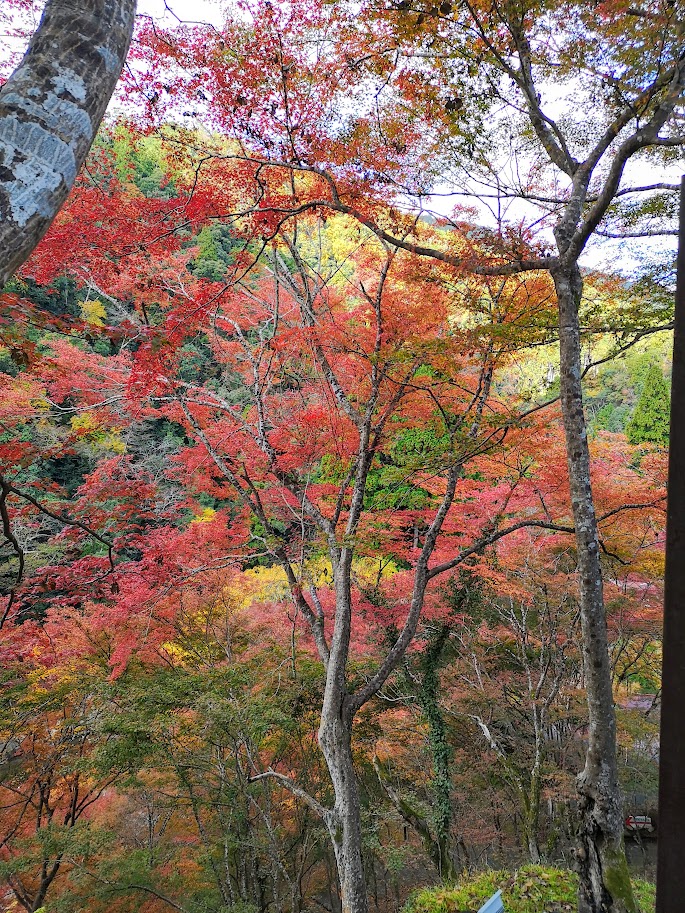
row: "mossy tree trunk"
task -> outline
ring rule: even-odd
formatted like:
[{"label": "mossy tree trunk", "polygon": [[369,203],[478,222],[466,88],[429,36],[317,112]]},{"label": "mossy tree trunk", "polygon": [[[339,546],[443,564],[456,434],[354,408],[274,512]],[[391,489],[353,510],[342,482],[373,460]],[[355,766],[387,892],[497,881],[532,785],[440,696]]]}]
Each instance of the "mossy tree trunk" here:
[{"label": "mossy tree trunk", "polygon": [[[582,290],[582,279],[578,265],[553,271],[558,303],[560,338],[560,385],[562,413],[566,440],[572,508],[576,532],[578,579],[588,713],[588,744],[584,769],[578,779],[580,821],[578,859],[580,882],[579,913],[636,913],[637,908],[632,892],[624,846],[622,804],[618,780],[616,749],[616,727],[601,568],[599,537],[590,476],[590,457],[583,404],[579,312]],[[556,233],[561,252],[566,241],[562,226]]]},{"label": "mossy tree trunk", "polygon": [[451,791],[451,770],[453,751],[448,739],[446,726],[439,700],[440,679],[439,667],[449,640],[450,628],[444,624],[428,643],[420,658],[420,670],[421,674],[417,691],[417,698],[429,726],[429,744],[433,767],[432,789],[434,806],[435,833],[438,850],[438,871],[443,881],[454,881],[465,860],[460,859],[461,851],[458,840],[454,848],[451,833],[453,810]]},{"label": "mossy tree trunk", "polygon": [[406,822],[421,838],[427,853],[444,883],[453,883],[467,863],[468,855],[461,837],[453,838],[452,827],[454,811],[451,793],[451,770],[453,750],[449,742],[446,725],[439,699],[440,685],[439,668],[448,644],[451,630],[449,625],[440,625],[430,637],[424,650],[420,653],[416,673],[405,662],[405,677],[414,694],[413,700],[419,704],[428,726],[428,737],[433,773],[431,782],[432,814],[425,814],[416,804],[400,794],[393,784],[389,769],[376,756],[374,764],[380,783],[398,812]]}]

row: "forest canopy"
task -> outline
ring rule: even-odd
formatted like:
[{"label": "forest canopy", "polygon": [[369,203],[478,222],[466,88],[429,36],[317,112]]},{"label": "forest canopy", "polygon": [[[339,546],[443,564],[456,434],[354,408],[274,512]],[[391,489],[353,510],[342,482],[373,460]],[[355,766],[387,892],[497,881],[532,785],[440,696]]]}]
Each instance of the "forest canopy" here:
[{"label": "forest canopy", "polygon": [[[431,910],[448,895],[409,894],[420,885],[454,884],[461,874],[514,869],[530,862],[533,880],[593,913],[634,913],[651,902],[648,888],[631,886],[628,815],[651,818],[656,801],[672,296],[675,193],[669,170],[682,161],[683,34],[675,5],[577,4],[267,3],[240,5],[212,24],[141,13],[114,105],[54,223],[0,293],[0,910],[278,913]],[[18,32],[29,4],[16,2],[0,14]],[[512,899],[526,903],[527,882],[512,874]],[[660,180],[633,180],[647,166]]]}]

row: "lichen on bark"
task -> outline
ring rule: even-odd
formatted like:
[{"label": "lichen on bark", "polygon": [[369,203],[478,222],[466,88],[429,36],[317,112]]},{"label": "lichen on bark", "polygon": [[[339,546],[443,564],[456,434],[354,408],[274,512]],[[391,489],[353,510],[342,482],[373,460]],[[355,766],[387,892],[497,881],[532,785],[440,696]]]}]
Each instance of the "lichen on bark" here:
[{"label": "lichen on bark", "polygon": [[48,0],[40,23],[20,64],[0,90],[0,288],[28,257],[48,229],[73,185],[92,143],[123,66],[133,29],[137,0]]}]

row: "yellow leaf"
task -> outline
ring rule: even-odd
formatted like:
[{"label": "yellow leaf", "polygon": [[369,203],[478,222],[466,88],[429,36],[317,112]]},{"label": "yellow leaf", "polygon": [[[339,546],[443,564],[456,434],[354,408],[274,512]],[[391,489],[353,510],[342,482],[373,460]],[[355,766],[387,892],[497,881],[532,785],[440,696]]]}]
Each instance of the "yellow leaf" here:
[{"label": "yellow leaf", "polygon": [[80,305],[81,317],[88,323],[95,326],[104,326],[106,315],[106,311],[101,301],[97,299],[84,302]]}]

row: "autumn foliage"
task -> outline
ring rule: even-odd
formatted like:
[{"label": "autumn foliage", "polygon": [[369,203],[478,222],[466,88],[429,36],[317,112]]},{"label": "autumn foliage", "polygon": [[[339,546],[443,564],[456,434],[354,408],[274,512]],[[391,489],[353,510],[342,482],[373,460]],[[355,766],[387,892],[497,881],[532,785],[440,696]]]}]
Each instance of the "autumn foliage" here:
[{"label": "autumn foliage", "polygon": [[[469,145],[466,126],[484,116],[477,97],[442,90],[439,68],[427,76],[402,46],[444,39],[450,30],[451,3],[415,15],[397,3],[395,19],[369,3],[363,24],[345,4],[263,3],[242,11],[224,30],[198,25],[164,29],[143,19],[124,84],[128,115],[102,133],[72,195],[31,260],[0,296],[0,660],[0,866],[2,910],[289,911],[337,907],[341,864],[335,824],[340,789],[323,730],[334,662],[339,662],[339,707],[360,787],[364,866],[376,910],[396,909],[414,881],[452,878],[462,868],[564,857],[573,838],[572,797],[587,732],[574,525],[556,376],[557,304],[543,236],[522,221],[485,229],[475,211],[457,206],[449,217],[427,218],[418,206],[443,166],[439,144]],[[619,702],[657,692],[666,459],[659,441],[630,442],[597,420],[590,443],[615,690]],[[605,383],[598,367],[631,349],[650,306],[642,288],[598,272],[582,301],[589,387]],[[623,727],[626,788],[634,758],[654,737],[650,712]],[[602,28],[615,31],[619,6],[602,4]],[[472,49],[485,68],[497,48]]]}]

